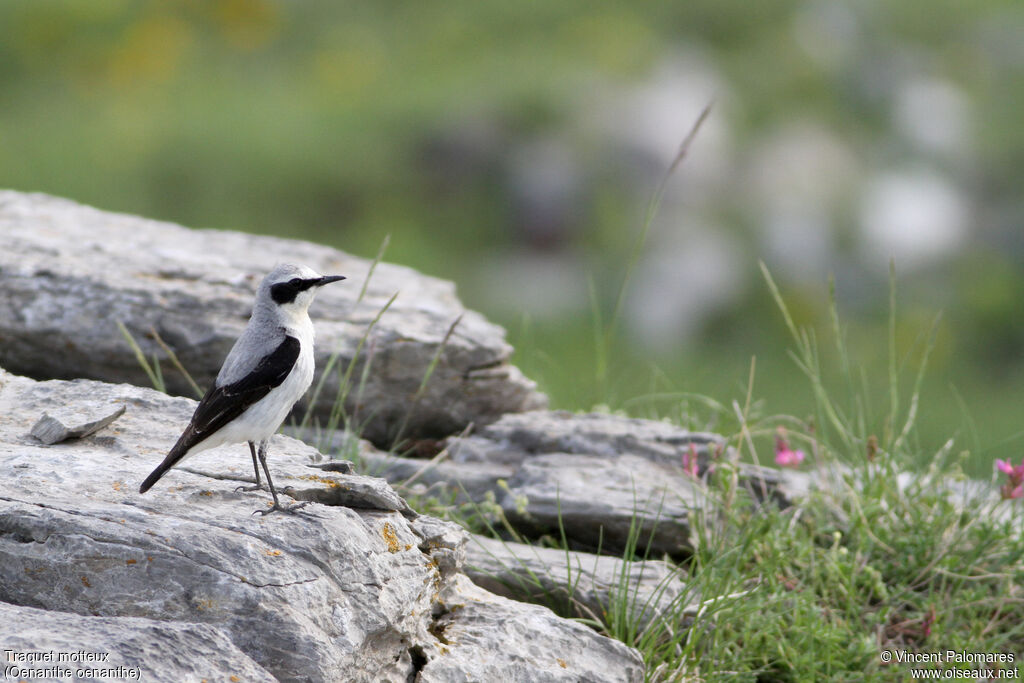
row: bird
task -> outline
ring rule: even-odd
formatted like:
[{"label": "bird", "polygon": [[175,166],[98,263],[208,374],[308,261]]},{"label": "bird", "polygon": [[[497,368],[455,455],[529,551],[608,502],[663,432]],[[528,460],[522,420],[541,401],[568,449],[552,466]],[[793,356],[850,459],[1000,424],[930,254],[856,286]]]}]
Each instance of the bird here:
[{"label": "bird", "polygon": [[280,264],[265,276],[258,288],[249,322],[228,354],[215,380],[200,401],[189,423],[164,459],[141,484],[139,493],[145,493],[172,468],[191,455],[222,445],[248,442],[256,479],[255,486],[238,488],[245,491],[262,490],[259,465],[263,470],[274,502],[270,508],[252,513],[294,512],[308,504],[281,505],[265,459],[269,442],[297,401],[311,386],[314,370],[314,329],[308,310],[318,290],[325,285],[347,279],[339,275],[322,276],[307,266]]}]

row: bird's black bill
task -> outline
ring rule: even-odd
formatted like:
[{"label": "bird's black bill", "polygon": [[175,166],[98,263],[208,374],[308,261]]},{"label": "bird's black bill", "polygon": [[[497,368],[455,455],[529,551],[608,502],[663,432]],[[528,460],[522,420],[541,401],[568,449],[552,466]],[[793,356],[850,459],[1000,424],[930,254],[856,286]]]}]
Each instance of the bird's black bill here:
[{"label": "bird's black bill", "polygon": [[286,282],[276,283],[270,287],[271,296],[276,303],[281,304],[285,304],[294,301],[299,292],[305,291],[315,287],[319,287],[334,282],[346,279],[344,276],[322,276],[322,277],[303,279],[299,278],[294,278]]},{"label": "bird's black bill", "polygon": [[345,276],[335,275],[330,276],[324,276],[320,278],[316,285],[321,286],[334,282],[345,280],[346,278]]}]

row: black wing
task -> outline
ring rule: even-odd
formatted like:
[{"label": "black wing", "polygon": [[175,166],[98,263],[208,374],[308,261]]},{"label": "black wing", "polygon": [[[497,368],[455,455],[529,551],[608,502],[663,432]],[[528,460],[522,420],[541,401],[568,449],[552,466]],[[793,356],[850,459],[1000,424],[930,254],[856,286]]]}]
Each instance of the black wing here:
[{"label": "black wing", "polygon": [[295,337],[287,336],[273,352],[261,360],[249,374],[236,382],[219,387],[215,385],[210,388],[201,400],[188,426],[163,461],[146,479],[140,487],[140,493],[144,493],[171,468],[193,447],[223,427],[242,413],[249,407],[263,398],[275,387],[279,386],[291,371],[299,355],[300,343]]}]

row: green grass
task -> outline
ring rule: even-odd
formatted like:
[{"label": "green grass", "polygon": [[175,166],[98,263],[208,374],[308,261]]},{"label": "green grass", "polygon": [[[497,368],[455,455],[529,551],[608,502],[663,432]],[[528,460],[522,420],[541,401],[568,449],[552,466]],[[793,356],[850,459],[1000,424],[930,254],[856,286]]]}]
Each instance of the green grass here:
[{"label": "green grass", "polygon": [[[951,440],[935,453],[923,452],[917,442],[915,418],[930,345],[926,340],[905,401],[899,400],[910,363],[896,354],[895,284],[891,303],[887,406],[872,412],[868,399],[873,387],[851,358],[833,301],[833,348],[841,381],[838,391],[826,381],[817,339],[806,329],[797,326],[767,272],[766,277],[796,345],[795,364],[806,376],[814,402],[815,428],[800,435],[820,465],[833,470],[844,463],[850,470],[799,506],[783,510],[761,507],[741,498],[723,510],[723,520],[704,530],[689,572],[705,596],[747,591],[741,601],[726,602],[706,615],[706,627],[696,626],[682,656],[693,664],[690,671],[710,680],[903,680],[911,676],[908,665],[882,666],[881,651],[909,650],[927,653],[948,649],[1024,655],[1024,605],[1018,583],[1024,575],[1018,505],[1013,502],[994,503],[983,497],[957,504],[949,495],[948,482],[964,479],[960,465],[970,454],[955,451]],[[656,649],[644,651],[650,665],[674,668],[673,656]],[[912,484],[901,489],[897,476],[906,471],[916,475]],[[740,433],[732,438],[739,449],[746,440]],[[931,462],[923,473],[916,465]]]},{"label": "green grass", "polygon": [[997,520],[990,506],[978,501],[958,509],[941,491],[941,466],[904,492],[896,485],[897,462],[887,459],[855,468],[836,490],[820,493],[796,507],[783,510],[759,507],[741,496],[714,526],[705,527],[688,573],[705,597],[742,593],[742,599],[724,600],[702,616],[683,640],[682,652],[668,650],[658,642],[670,642],[671,631],[662,638],[640,644],[651,669],[685,670],[706,680],[908,680],[909,667],[881,665],[882,650],[1006,652],[1022,656],[1024,606],[1017,586],[1022,577],[1021,542],[1016,522]]}]

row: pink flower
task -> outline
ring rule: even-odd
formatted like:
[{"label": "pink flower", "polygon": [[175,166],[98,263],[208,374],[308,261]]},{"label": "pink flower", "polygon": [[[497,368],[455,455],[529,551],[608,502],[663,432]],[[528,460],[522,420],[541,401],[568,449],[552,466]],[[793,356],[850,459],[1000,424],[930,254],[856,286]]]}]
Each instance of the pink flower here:
[{"label": "pink flower", "polygon": [[785,428],[779,427],[776,439],[775,462],[777,466],[796,468],[802,463],[806,456],[802,450],[792,450],[785,436]]},{"label": "pink flower", "polygon": [[1013,480],[1024,481],[1024,461],[1018,466],[1014,467],[1011,462],[998,459],[995,462],[997,469],[1006,474]]},{"label": "pink flower", "polygon": [[1019,485],[1013,488],[1012,489],[1010,484],[1005,484],[1000,488],[1001,495],[1003,499],[1014,499],[1024,497],[1024,485]]},{"label": "pink flower", "polygon": [[922,622],[922,634],[924,638],[928,638],[932,632],[932,627],[936,621],[936,611],[934,605],[929,607],[929,610]]},{"label": "pink flower", "polygon": [[694,478],[698,478],[699,474],[698,467],[698,460],[697,451],[695,445],[691,442],[687,451],[684,452],[682,456],[682,465],[685,473]]},{"label": "pink flower", "polygon": [[1024,497],[1024,459],[1018,466],[1013,466],[1011,462],[997,459],[995,465],[997,469],[1007,475],[1008,481],[1000,488],[1000,492],[1003,499],[1014,499]]}]

